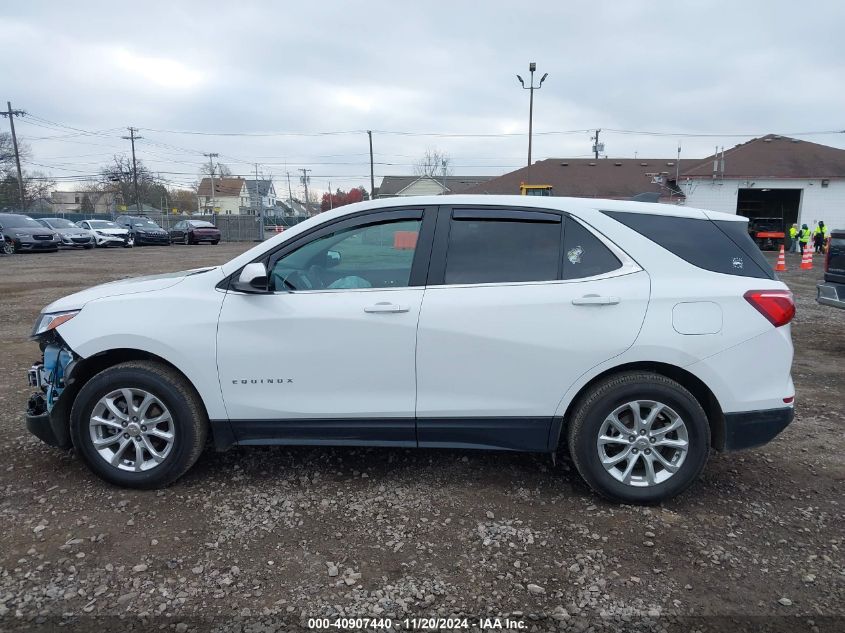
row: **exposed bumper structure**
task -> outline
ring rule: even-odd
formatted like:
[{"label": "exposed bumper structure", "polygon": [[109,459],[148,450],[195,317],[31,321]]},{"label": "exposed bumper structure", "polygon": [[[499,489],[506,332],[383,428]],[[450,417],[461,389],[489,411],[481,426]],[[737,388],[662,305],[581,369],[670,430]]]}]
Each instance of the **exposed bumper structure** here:
[{"label": "exposed bumper structure", "polygon": [[824,305],[845,309],[845,284],[840,284],[832,282],[824,282],[817,285],[817,302]]},{"label": "exposed bumper structure", "polygon": [[737,450],[756,447],[768,443],[789,425],[794,418],[794,408],[790,406],[784,408],[725,414],[725,437],[724,450]]},{"label": "exposed bumper structure", "polygon": [[47,410],[45,398],[40,394],[34,394],[30,398],[25,416],[27,430],[48,445],[60,448],[69,448],[71,444],[66,420],[55,419]]}]

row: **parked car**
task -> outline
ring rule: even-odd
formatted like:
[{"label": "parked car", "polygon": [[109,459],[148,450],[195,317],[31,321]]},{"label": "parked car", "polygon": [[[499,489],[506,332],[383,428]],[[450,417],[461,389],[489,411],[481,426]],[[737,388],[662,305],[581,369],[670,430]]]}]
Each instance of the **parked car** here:
[{"label": "parked car", "polygon": [[11,245],[14,252],[40,251],[57,252],[60,243],[60,239],[56,232],[43,226],[29,216],[18,214],[0,213],[0,231],[3,235],[3,239]]},{"label": "parked car", "polygon": [[92,231],[95,238],[96,246],[100,247],[119,246],[130,248],[134,245],[134,241],[128,230],[120,227],[114,222],[103,220],[91,219],[93,220],[83,220],[76,223],[78,227]]},{"label": "parked car", "polygon": [[35,221],[57,233],[61,241],[61,246],[72,248],[79,248],[92,249],[95,245],[94,232],[80,227],[76,224],[64,218],[40,218]]},{"label": "parked car", "polygon": [[698,478],[711,451],[750,448],[770,441],[793,420],[794,389],[791,377],[793,297],[749,237],[744,217],[669,205],[570,197],[459,196],[372,200],[319,214],[220,266],[114,282],[61,298],[43,309],[32,332],[44,349],[44,361],[31,368],[32,383],[47,391],[33,394],[27,418],[28,429],[50,445],[76,448],[91,470],[112,484],[148,489],[174,482],[195,463],[209,435],[219,451],[234,445],[322,445],[467,448],[569,453],[583,479],[602,495],[626,502],[652,502],[678,495]]},{"label": "parked car", "polygon": [[845,309],[845,229],[832,230],[826,253],[824,269],[824,281],[817,285],[817,302],[821,304]]},{"label": "parked car", "polygon": [[127,216],[119,216],[116,220],[117,225],[125,227],[136,245],[170,245],[171,243],[168,233],[151,219],[145,217]]},{"label": "parked car", "polygon": [[206,241],[214,245],[218,244],[221,238],[221,232],[213,223],[200,220],[186,220],[176,223],[170,230],[170,238],[171,242],[179,242],[185,244],[197,244]]}]

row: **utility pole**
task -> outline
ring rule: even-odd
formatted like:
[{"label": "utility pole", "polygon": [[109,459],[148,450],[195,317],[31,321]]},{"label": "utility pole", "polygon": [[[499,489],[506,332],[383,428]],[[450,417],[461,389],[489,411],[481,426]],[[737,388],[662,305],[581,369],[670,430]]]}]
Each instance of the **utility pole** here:
[{"label": "utility pole", "polygon": [[329,200],[330,204],[330,210],[333,210],[333,195],[332,190],[331,181],[328,181]]},{"label": "utility pole", "polygon": [[215,210],[215,193],[214,174],[215,168],[213,162],[214,158],[218,157],[218,153],[206,153],[203,155],[209,158],[210,173],[211,189],[211,213],[213,217]]},{"label": "utility pole", "polygon": [[292,215],[296,215],[292,203],[293,202],[290,176],[290,172],[286,170],[287,181],[289,193],[288,201],[290,210]]},{"label": "utility pole", "polygon": [[599,159],[599,154],[603,147],[599,142],[599,136],[602,129],[596,129],[594,136],[590,139],[594,141],[593,150],[595,159]]},{"label": "utility pole", "polygon": [[14,124],[14,116],[25,116],[26,112],[22,110],[13,110],[10,102],[7,101],[7,112],[0,112],[0,116],[5,116],[9,119],[17,170],[17,176],[21,210],[24,211],[26,206],[25,201],[22,173],[20,161],[19,151]]},{"label": "utility pole", "polygon": [[310,217],[310,204],[308,190],[308,182],[311,178],[306,174],[312,169],[300,168],[300,170],[302,173],[301,181],[304,186],[305,190],[305,201],[306,215]]},{"label": "utility pole", "polygon": [[369,144],[370,166],[370,176],[371,184],[370,199],[373,199],[374,195],[374,169],[373,154],[372,131],[368,129]]},{"label": "utility pole", "polygon": [[136,211],[138,215],[141,215],[141,210],[137,175],[137,171],[135,149],[135,140],[143,138],[144,137],[135,136],[136,128],[129,126],[130,136],[122,136],[123,139],[131,141],[133,172],[134,193],[136,205]]},{"label": "utility pole", "polygon": [[[265,228],[264,221],[263,202],[260,190],[260,185],[258,175],[258,162],[255,165],[255,185],[257,200],[257,211],[259,218],[259,241],[263,241]],[[268,188],[268,196],[269,194],[269,186]]]}]

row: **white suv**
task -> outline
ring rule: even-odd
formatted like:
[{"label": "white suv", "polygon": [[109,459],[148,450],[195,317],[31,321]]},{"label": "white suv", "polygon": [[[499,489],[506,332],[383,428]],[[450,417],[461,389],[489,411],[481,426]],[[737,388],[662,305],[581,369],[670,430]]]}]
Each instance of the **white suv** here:
[{"label": "white suv", "polygon": [[210,436],[219,451],[234,445],[320,445],[475,448],[554,453],[567,448],[581,476],[600,494],[627,502],[653,502],[684,491],[700,475],[711,449],[726,450],[757,446],[770,440],[793,419],[792,348],[789,323],[795,311],[792,296],[747,235],[745,218],[676,206],[606,200],[496,196],[451,196],[369,201],[319,215],[255,247],[222,266],[115,282],[86,290],[51,303],[40,315],[33,333],[44,351],[44,361],[30,370],[30,382],[42,389],[29,400],[28,428],[48,444],[75,448],[95,474],[118,485],[145,488],[167,485],[190,469]]}]

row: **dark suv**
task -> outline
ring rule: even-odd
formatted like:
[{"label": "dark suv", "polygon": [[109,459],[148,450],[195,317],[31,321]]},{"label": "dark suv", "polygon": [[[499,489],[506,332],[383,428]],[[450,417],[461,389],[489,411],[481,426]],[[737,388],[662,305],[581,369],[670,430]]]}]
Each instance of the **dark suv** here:
[{"label": "dark suv", "polygon": [[44,226],[28,216],[20,214],[14,214],[0,213],[0,232],[7,243],[12,245],[14,252],[33,251],[57,251],[60,243],[60,239],[56,232]]},{"label": "dark suv", "polygon": [[824,274],[824,281],[817,286],[817,301],[822,304],[845,309],[845,228],[832,231],[825,261]]},{"label": "dark suv", "polygon": [[141,216],[121,216],[116,219],[116,224],[121,227],[126,228],[129,232],[130,238],[133,238],[136,245],[170,245],[170,240],[168,232],[162,228],[149,218]]}]

